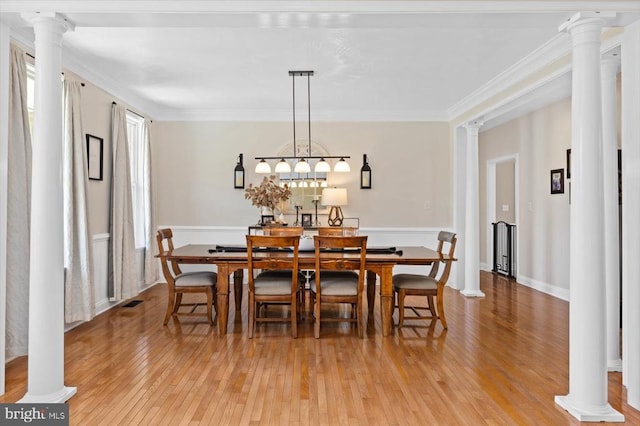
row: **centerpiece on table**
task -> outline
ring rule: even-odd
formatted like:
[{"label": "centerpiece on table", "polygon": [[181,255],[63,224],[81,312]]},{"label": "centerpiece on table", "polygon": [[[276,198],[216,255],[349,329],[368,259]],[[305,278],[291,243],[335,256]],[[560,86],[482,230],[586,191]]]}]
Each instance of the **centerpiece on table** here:
[{"label": "centerpiece on table", "polygon": [[245,199],[250,199],[253,205],[261,208],[261,215],[273,215],[276,221],[280,223],[284,223],[284,217],[281,206],[291,197],[291,190],[287,184],[279,185],[275,182],[276,176],[265,176],[260,184],[255,186],[251,183],[245,190]]}]

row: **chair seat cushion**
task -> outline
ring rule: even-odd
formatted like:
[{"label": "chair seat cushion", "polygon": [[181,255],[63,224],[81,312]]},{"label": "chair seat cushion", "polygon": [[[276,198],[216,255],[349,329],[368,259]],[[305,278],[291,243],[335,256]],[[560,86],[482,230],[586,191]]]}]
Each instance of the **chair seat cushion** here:
[{"label": "chair seat cushion", "polygon": [[[358,294],[358,274],[352,271],[329,271],[325,272],[321,272],[321,294],[329,296],[354,296]],[[311,291],[317,294],[317,283],[315,280],[310,283]]]},{"label": "chair seat cushion", "polygon": [[401,289],[435,290],[437,290],[437,280],[433,278],[426,275],[414,274],[398,274],[393,276],[393,284],[394,290]]},{"label": "chair seat cushion", "polygon": [[[254,280],[254,289],[256,295],[284,295],[291,294],[292,285],[291,280],[292,272],[284,270],[282,271],[266,271],[259,274]],[[278,274],[274,272],[280,272]]]},{"label": "chair seat cushion", "polygon": [[[284,280],[290,280],[292,275],[292,270],[267,270],[259,273],[257,277],[277,277]],[[305,273],[299,272],[298,275],[300,281],[306,281]]]},{"label": "chair seat cushion", "polygon": [[217,282],[217,273],[209,271],[199,271],[195,272],[186,272],[179,275],[175,277],[175,283],[176,287],[193,286],[201,286],[205,287],[208,286],[215,287]]}]

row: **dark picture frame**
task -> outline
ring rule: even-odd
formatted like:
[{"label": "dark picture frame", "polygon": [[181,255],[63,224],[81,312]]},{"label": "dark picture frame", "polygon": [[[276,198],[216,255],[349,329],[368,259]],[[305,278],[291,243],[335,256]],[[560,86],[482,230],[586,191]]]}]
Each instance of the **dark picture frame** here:
[{"label": "dark picture frame", "polygon": [[564,169],[554,169],[550,171],[550,194],[560,194],[564,193]]},{"label": "dark picture frame", "polygon": [[275,220],[274,215],[261,215],[261,225],[268,225],[275,222]]},{"label": "dark picture frame", "polygon": [[303,227],[307,228],[312,227],[313,219],[312,220],[313,215],[312,214],[302,213],[301,218],[301,222]]},{"label": "dark picture frame", "polygon": [[87,156],[88,177],[90,180],[94,180],[103,181],[103,138],[88,134],[86,134]]},{"label": "dark picture frame", "polygon": [[571,149],[567,149],[566,152],[566,178],[568,181],[571,177]]}]

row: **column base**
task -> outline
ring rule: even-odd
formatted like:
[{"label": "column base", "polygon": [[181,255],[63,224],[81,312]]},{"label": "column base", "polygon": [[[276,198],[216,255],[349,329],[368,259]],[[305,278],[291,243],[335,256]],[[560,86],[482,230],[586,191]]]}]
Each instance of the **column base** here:
[{"label": "column base", "polygon": [[471,298],[471,297],[476,298],[483,298],[486,296],[485,295],[482,291],[478,290],[467,290],[465,289],[460,292],[463,296]]},{"label": "column base", "polygon": [[67,401],[77,393],[77,387],[68,387],[64,386],[61,390],[49,394],[43,395],[32,395],[27,392],[23,398],[17,401],[17,403],[63,403]]},{"label": "column base", "polygon": [[622,372],[622,360],[620,359],[617,359],[613,360],[608,360],[607,365],[607,371],[610,372]]},{"label": "column base", "polygon": [[625,418],[624,415],[615,410],[608,404],[602,406],[582,407],[578,407],[571,399],[570,395],[565,395],[561,396],[557,395],[554,402],[581,422],[624,422]]}]

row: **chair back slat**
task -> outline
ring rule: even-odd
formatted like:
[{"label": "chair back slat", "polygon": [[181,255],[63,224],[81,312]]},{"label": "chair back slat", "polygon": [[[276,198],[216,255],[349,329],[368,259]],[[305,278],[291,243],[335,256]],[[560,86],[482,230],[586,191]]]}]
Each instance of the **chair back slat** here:
[{"label": "chair back slat", "polygon": [[288,236],[303,235],[304,227],[285,227],[279,226],[277,227],[266,227],[263,232],[265,236]]},{"label": "chair back slat", "polygon": [[353,236],[357,235],[358,231],[358,227],[332,227],[318,227],[318,236]]},{"label": "chair back slat", "polygon": [[[167,275],[174,278],[182,273],[177,262],[173,261],[169,262],[165,256],[174,250],[174,246],[172,238],[173,237],[172,230],[168,228],[158,230],[156,238],[158,247],[159,255],[161,262],[163,273],[168,281]],[[168,267],[170,263],[171,267]]]}]

